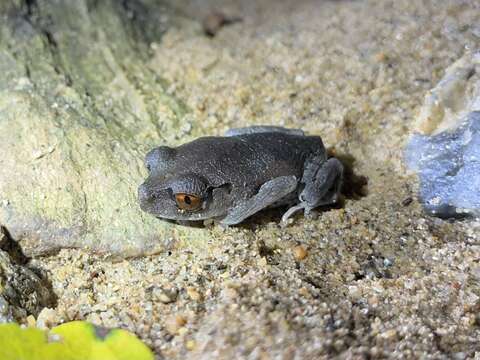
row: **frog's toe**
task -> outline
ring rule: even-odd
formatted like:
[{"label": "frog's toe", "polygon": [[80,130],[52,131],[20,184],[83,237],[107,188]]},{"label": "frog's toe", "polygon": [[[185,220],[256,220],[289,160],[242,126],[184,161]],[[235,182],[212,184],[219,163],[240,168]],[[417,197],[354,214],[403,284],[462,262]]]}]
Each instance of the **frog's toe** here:
[{"label": "frog's toe", "polygon": [[303,210],[307,211],[306,205],[304,203],[300,203],[300,204],[294,206],[288,209],[283,215],[281,221],[281,226],[283,227],[287,225],[288,225],[288,221],[290,217],[291,218],[293,214],[301,210]]}]

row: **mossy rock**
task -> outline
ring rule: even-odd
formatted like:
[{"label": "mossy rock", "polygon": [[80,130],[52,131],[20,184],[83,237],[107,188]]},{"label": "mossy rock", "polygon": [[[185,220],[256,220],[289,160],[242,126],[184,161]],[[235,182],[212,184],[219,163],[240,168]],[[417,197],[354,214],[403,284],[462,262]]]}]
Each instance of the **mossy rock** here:
[{"label": "mossy rock", "polygon": [[22,242],[27,252],[38,253],[61,247],[87,247],[97,251],[128,256],[159,251],[177,239],[197,239],[208,236],[208,232],[184,227],[178,228],[141,212],[137,203],[137,187],[146,175],[143,165],[144,154],[155,145],[178,142],[178,137],[189,138],[180,129],[188,110],[180,101],[166,94],[163,81],[148,68],[150,43],[159,41],[168,24],[171,12],[153,0],[105,1],[33,1],[6,0],[0,6],[0,13],[4,14],[0,23],[0,185],[0,223],[6,226],[14,237]]}]

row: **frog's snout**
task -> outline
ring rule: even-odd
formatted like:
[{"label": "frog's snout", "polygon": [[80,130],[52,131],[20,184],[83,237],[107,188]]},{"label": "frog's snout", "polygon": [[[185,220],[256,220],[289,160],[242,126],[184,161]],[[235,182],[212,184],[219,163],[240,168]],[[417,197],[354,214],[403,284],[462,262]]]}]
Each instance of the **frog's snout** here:
[{"label": "frog's snout", "polygon": [[141,209],[145,211],[149,206],[149,204],[151,204],[154,199],[153,193],[151,192],[146,184],[141,184],[138,189],[138,198]]}]

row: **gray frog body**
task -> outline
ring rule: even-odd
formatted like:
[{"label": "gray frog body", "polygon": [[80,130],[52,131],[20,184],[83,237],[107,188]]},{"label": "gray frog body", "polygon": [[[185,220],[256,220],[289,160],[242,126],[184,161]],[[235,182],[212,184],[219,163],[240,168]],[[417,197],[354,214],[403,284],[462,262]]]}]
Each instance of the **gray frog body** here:
[{"label": "gray frog body", "polygon": [[342,181],[343,165],[335,158],[328,159],[322,140],[317,136],[307,136],[300,130],[266,126],[255,126],[246,128],[228,130],[226,137],[203,137],[175,148],[163,146],[154,149],[147,154],[145,162],[150,175],[139,188],[138,195],[141,209],[160,218],[183,221],[215,219],[224,225],[235,225],[261,210],[270,207],[285,205],[293,205],[282,217],[283,224],[295,212],[302,209],[307,213],[317,206],[336,203]]}]

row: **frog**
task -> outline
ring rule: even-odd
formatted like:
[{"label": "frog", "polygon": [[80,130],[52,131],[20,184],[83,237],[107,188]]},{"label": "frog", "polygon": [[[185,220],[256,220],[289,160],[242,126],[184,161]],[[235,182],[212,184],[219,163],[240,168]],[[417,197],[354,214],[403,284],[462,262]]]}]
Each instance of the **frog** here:
[{"label": "frog", "polygon": [[202,221],[207,222],[212,221],[226,227],[239,224],[264,209],[283,206],[288,208],[281,218],[281,224],[286,224],[293,214],[301,210],[307,215],[320,206],[336,204],[339,199],[344,169],[342,164],[336,157],[329,157],[320,136],[306,135],[303,130],[274,126],[259,125],[240,128],[229,129],[223,136],[205,136],[175,147],[162,145],[151,150],[145,155],[145,165],[149,175],[138,189],[138,200],[140,209],[161,219],[171,220],[183,223]]}]

